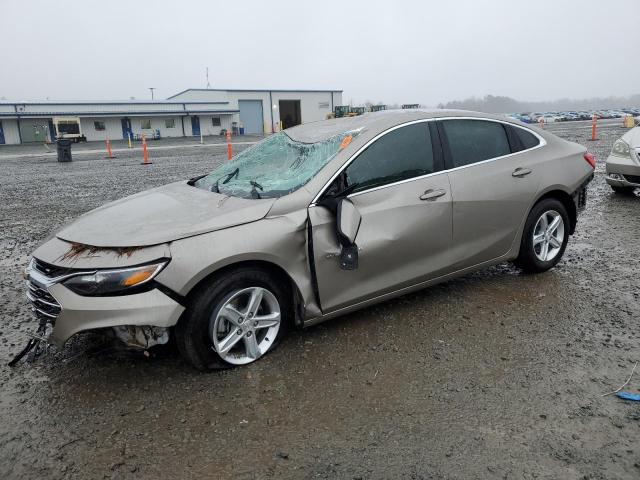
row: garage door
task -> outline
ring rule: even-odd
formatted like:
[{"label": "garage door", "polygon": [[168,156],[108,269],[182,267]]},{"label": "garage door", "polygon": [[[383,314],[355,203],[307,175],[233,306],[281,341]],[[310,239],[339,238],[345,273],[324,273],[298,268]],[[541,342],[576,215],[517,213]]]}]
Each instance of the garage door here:
[{"label": "garage door", "polygon": [[244,130],[246,134],[263,134],[263,119],[262,100],[239,100],[240,121],[244,126]]},{"label": "garage door", "polygon": [[20,131],[23,144],[24,143],[29,143],[33,142],[42,143],[48,140],[48,119],[25,119],[20,122]]}]

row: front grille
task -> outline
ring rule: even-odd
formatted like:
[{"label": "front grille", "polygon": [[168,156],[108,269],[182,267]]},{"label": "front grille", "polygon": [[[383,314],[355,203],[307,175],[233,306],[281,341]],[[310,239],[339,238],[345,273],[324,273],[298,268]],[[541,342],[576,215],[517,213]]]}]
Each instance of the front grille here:
[{"label": "front grille", "polygon": [[27,283],[27,290],[26,294],[27,298],[31,304],[31,308],[38,318],[53,323],[61,311],[61,306],[49,292],[28,280]]},{"label": "front grille", "polygon": [[33,268],[47,277],[53,278],[65,275],[73,271],[72,269],[61,267],[55,266],[34,258],[33,261]]},{"label": "front grille", "polygon": [[640,176],[632,175],[623,175],[626,180],[631,183],[633,183],[640,184]]}]

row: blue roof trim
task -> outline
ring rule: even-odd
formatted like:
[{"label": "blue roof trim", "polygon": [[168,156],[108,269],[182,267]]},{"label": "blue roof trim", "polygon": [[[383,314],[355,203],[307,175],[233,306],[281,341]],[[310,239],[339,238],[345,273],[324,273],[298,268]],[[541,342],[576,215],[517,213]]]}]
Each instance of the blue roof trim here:
[{"label": "blue roof trim", "polygon": [[199,104],[226,105],[231,102],[225,101],[176,101],[172,102],[163,100],[161,101],[138,101],[106,102],[90,102],[86,101],[74,102],[12,102],[0,101],[0,105],[9,105],[13,106],[24,105],[48,105],[52,106],[59,105],[66,105],[64,106],[73,105],[181,105],[185,103],[192,104]]},{"label": "blue roof trim", "polygon": [[151,116],[160,114],[161,115],[187,116],[215,114],[230,114],[239,113],[239,110],[181,110],[177,111],[142,111],[134,112],[130,111],[122,112],[25,112],[18,113],[14,112],[0,112],[0,117],[22,118],[29,117],[44,118],[54,116],[66,116],[89,117],[109,117],[118,116],[125,117],[129,115],[142,115]]},{"label": "blue roof trim", "polygon": [[178,96],[191,91],[201,91],[224,92],[224,91],[231,92],[261,92],[266,93],[270,92],[287,93],[303,92],[304,93],[333,93],[338,92],[342,93],[344,91],[340,89],[269,89],[222,89],[190,88],[168,97],[168,100],[172,99]]}]

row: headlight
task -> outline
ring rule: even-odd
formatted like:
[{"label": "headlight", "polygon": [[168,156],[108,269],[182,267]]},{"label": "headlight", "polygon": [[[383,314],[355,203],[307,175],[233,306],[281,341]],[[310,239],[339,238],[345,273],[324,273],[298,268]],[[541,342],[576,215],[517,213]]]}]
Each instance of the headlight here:
[{"label": "headlight", "polygon": [[71,290],[80,295],[89,296],[94,296],[107,295],[121,292],[126,294],[128,290],[141,286],[153,279],[164,267],[168,262],[165,261],[158,263],[136,267],[110,270],[99,270],[93,273],[74,276],[64,281],[63,284]]},{"label": "headlight", "polygon": [[620,139],[614,143],[611,153],[613,155],[623,157],[630,157],[630,147],[624,140]]}]

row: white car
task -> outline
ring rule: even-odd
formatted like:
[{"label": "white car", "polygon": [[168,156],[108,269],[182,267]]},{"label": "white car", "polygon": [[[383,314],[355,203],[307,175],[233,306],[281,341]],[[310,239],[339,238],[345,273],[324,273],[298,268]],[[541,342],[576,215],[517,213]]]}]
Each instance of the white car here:
[{"label": "white car", "polygon": [[606,162],[606,181],[616,193],[631,193],[635,188],[640,187],[640,127],[635,127],[626,133],[614,143],[612,150]]}]

